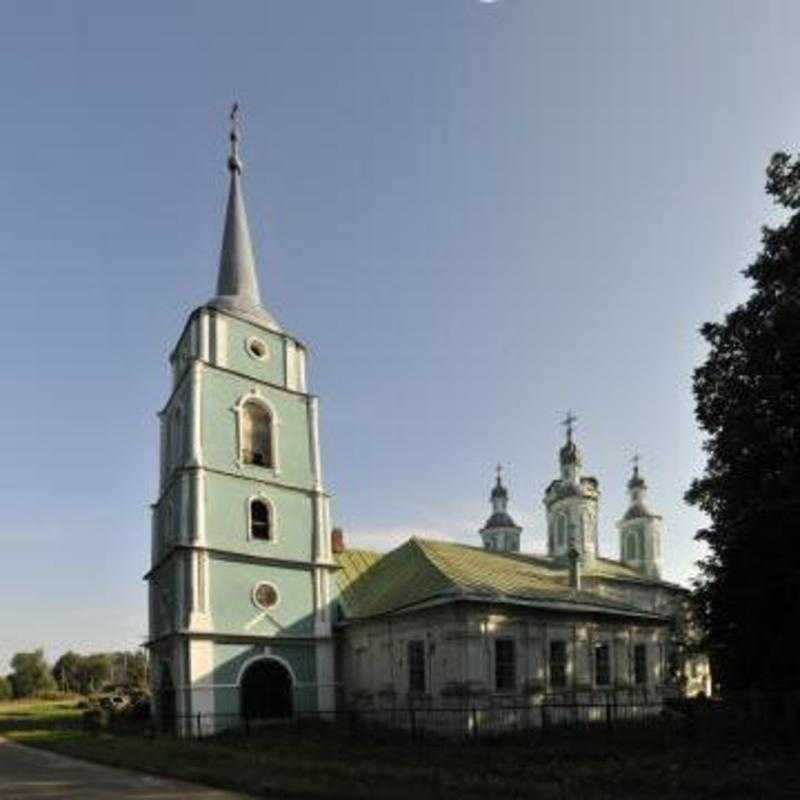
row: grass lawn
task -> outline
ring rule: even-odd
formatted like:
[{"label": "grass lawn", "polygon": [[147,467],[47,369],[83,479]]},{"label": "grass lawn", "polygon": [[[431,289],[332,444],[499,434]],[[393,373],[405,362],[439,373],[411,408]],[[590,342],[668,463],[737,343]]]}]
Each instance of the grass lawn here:
[{"label": "grass lawn", "polygon": [[143,732],[93,734],[83,731],[75,702],[0,703],[0,735],[17,742],[99,762],[162,774],[266,797],[285,798],[366,798],[489,800],[494,797],[593,800],[603,798],[788,798],[800,797],[797,748],[702,742],[665,746],[666,737],[657,730],[608,735],[601,731],[588,735],[551,738],[534,734],[523,740],[475,744],[430,742],[416,744],[352,740],[345,731],[316,723],[275,727],[266,738],[220,737],[198,741],[152,738]]}]

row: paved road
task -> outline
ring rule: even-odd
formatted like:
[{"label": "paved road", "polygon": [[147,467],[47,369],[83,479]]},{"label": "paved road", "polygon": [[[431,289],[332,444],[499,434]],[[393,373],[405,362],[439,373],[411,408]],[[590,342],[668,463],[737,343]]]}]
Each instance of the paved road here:
[{"label": "paved road", "polygon": [[0,799],[5,800],[106,800],[110,798],[138,798],[150,800],[175,800],[182,798],[205,800],[242,800],[242,796],[188,783],[100,765],[69,758],[42,750],[21,746],[0,738]]}]

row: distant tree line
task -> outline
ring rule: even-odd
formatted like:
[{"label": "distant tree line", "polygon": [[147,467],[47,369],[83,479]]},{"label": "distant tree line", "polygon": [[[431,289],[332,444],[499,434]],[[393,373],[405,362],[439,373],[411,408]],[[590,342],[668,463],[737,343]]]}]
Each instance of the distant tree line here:
[{"label": "distant tree line", "polygon": [[146,653],[140,650],[133,652],[125,651],[84,655],[71,651],[65,653],[50,667],[41,648],[34,651],[16,653],[11,660],[11,672],[7,677],[0,676],[0,699],[23,698],[56,692],[76,694],[90,694],[102,691],[107,688],[124,686],[132,690],[145,690],[148,683],[148,661]]}]

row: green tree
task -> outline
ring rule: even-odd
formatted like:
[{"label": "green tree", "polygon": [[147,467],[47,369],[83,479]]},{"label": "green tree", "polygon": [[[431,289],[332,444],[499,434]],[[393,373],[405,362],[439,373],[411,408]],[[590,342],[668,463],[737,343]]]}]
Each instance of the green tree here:
[{"label": "green tree", "polygon": [[126,662],[127,666],[127,683],[131,688],[140,689],[146,689],[148,685],[148,661],[147,654],[141,650],[129,654]]},{"label": "green tree", "polygon": [[39,649],[32,652],[21,652],[14,655],[11,661],[12,673],[10,677],[15,697],[29,697],[37,693],[55,689],[55,683],[49,666],[45,660],[43,650]]},{"label": "green tree", "polygon": [[0,675],[0,701],[7,700],[11,698],[13,694],[11,683],[8,678]]},{"label": "green tree", "polygon": [[703,476],[693,482],[686,499],[707,513],[711,523],[695,536],[709,546],[709,556],[699,563],[701,573],[695,585],[695,606],[716,675],[724,689],[792,689],[800,687],[800,652],[793,644],[800,612],[800,550],[795,539],[800,517],[800,212],[800,160],[778,152],[767,168],[767,191],[787,213],[783,224],[763,229],[762,250],[744,274],[754,283],[749,299],[729,313],[721,323],[707,323],[700,330],[711,347],[706,362],[695,371],[696,416],[706,435],[707,462]]},{"label": "green tree", "polygon": [[111,674],[111,659],[108,654],[99,653],[79,657],[78,676],[79,691],[84,694],[88,694],[100,691],[108,681]]},{"label": "green tree", "polygon": [[53,668],[53,675],[60,689],[65,692],[76,692],[80,691],[80,672],[81,662],[83,657],[72,651],[68,651],[61,656],[56,662]]}]

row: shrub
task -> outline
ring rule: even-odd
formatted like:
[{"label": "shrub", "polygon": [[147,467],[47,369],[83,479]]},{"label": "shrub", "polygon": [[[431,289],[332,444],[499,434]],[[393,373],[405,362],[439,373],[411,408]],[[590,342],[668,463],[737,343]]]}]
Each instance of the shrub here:
[{"label": "shrub", "polygon": [[108,729],[111,721],[111,714],[108,710],[104,709],[99,706],[93,706],[85,711],[82,716],[82,720],[84,729],[93,733],[98,733]]}]

